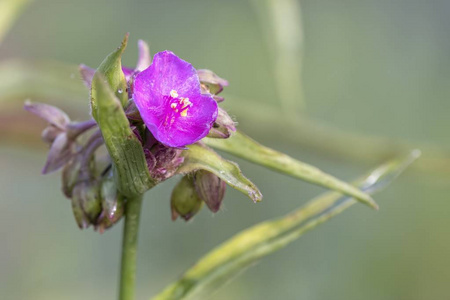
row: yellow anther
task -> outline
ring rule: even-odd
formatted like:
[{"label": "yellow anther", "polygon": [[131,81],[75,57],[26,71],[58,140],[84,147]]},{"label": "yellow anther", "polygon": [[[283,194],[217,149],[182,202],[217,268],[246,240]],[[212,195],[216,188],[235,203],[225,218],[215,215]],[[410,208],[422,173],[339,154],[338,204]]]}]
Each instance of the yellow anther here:
[{"label": "yellow anther", "polygon": [[183,110],[180,114],[180,116],[185,117],[187,116],[187,110],[189,109],[187,109]]},{"label": "yellow anther", "polygon": [[173,103],[170,105],[172,109],[175,109],[177,106],[177,104],[175,103]]},{"label": "yellow anther", "polygon": [[171,90],[170,92],[170,96],[173,98],[178,98],[178,94],[176,90]]},{"label": "yellow anther", "polygon": [[189,100],[189,98],[181,98],[180,104],[184,105],[181,107],[184,108],[185,108],[189,106],[190,107],[192,107],[192,103]]}]

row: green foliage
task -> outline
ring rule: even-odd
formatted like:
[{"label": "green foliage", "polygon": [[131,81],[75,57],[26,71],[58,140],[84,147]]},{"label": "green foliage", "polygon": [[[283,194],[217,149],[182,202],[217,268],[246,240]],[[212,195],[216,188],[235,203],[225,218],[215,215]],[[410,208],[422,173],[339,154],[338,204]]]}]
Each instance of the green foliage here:
[{"label": "green foliage", "polygon": [[[116,96],[124,108],[128,100],[127,83],[124,75],[122,71],[121,58],[124,51],[127,45],[128,39],[128,33],[124,38],[121,44],[117,49],[107,56],[97,69],[96,73],[102,74],[106,80],[109,85],[110,89],[114,92]],[[97,100],[93,96],[91,99],[92,116],[97,120]]]},{"label": "green foliage", "polygon": [[154,185],[154,182],[150,176],[141,144],[132,131],[121,104],[108,85],[105,78],[99,73],[95,73],[92,85],[92,102],[97,103],[92,109],[96,108],[97,121],[107,148],[114,165],[114,173],[119,191],[124,195],[128,197],[134,197],[142,194]]},{"label": "green foliage", "polygon": [[368,195],[362,192],[353,186],[323,172],[315,167],[294,159],[284,154],[261,145],[241,132],[238,131],[228,139],[205,139],[206,144],[218,149],[225,151],[252,162],[269,168],[278,172],[335,190],[354,197],[364,203],[369,205],[374,208],[378,207],[372,198]]},{"label": "green foliage", "polygon": [[[161,300],[202,299],[208,297],[211,293],[226,283],[240,272],[264,257],[286,246],[297,239],[310,230],[334,217],[356,203],[354,199],[336,192],[329,192],[314,199],[302,207],[281,218],[263,222],[241,232],[222,244],[202,258],[177,281],[167,287],[164,291],[153,298],[153,300]],[[354,181],[355,185],[371,194],[379,191],[390,183],[421,154],[417,151],[414,151],[404,158],[391,161],[374,170],[361,179]]]},{"label": "green foliage", "polygon": [[222,158],[217,153],[206,147],[195,144],[188,146],[189,149],[184,152],[185,161],[178,171],[180,173],[190,173],[199,170],[205,170],[215,174],[223,180],[229,185],[245,194],[256,203],[262,199],[262,194],[256,186],[242,174],[237,164]]}]

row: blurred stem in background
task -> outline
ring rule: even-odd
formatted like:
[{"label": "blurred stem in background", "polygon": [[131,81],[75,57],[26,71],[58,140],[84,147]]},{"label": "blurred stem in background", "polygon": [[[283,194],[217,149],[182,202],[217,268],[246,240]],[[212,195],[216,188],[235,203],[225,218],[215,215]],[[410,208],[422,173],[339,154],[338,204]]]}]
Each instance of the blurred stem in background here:
[{"label": "blurred stem in background", "polygon": [[[283,248],[317,226],[331,219],[356,203],[356,200],[336,192],[328,192],[312,200],[303,206],[283,217],[259,223],[237,234],[201,258],[195,265],[185,272],[181,278],[167,287],[164,291],[152,298],[154,300],[169,300],[206,299],[210,297],[212,293],[264,257]],[[387,186],[396,178],[412,163],[420,156],[420,151],[415,150],[403,157],[392,160],[380,166],[362,178],[352,183],[365,192],[372,194],[378,192]]]},{"label": "blurred stem in background", "polygon": [[3,40],[6,34],[14,23],[14,22],[20,15],[23,10],[32,0],[1,0],[0,3],[0,45]]},{"label": "blurred stem in background", "polygon": [[300,5],[297,0],[251,0],[259,18],[271,56],[274,70],[274,79],[284,115],[293,118],[298,117],[298,113],[304,109],[305,105],[303,93],[301,70],[302,70],[303,40],[303,30],[301,16]]}]

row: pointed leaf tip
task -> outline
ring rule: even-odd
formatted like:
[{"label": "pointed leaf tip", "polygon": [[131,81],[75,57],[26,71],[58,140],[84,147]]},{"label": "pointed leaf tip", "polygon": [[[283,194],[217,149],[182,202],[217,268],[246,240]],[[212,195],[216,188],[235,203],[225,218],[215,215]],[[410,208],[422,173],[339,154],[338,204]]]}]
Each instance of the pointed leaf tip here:
[{"label": "pointed leaf tip", "polygon": [[353,197],[373,208],[378,210],[378,206],[375,202],[368,194],[363,192],[350,184],[340,180],[330,175],[311,165],[304,163],[284,154],[264,146],[258,143],[238,130],[232,136],[227,139],[220,139],[204,138],[203,140],[207,145],[245,159],[249,161],[271,169],[281,173],[337,191]]},{"label": "pointed leaf tip", "polygon": [[223,180],[229,185],[247,195],[252,201],[257,202],[261,201],[263,196],[255,184],[244,176],[236,163],[227,160],[221,157],[210,148],[198,144],[195,144],[188,146],[188,150],[184,151],[185,160],[178,170],[178,173],[186,174],[200,170],[205,170],[214,174]]},{"label": "pointed leaf tip", "polygon": [[126,197],[132,197],[142,194],[155,185],[155,181],[150,176],[145,157],[141,143],[137,138],[133,132],[121,104],[110,88],[102,74],[95,73],[92,83],[92,98],[96,100],[97,114],[97,121],[99,126],[108,151],[114,164],[114,175],[117,181],[119,191]]}]

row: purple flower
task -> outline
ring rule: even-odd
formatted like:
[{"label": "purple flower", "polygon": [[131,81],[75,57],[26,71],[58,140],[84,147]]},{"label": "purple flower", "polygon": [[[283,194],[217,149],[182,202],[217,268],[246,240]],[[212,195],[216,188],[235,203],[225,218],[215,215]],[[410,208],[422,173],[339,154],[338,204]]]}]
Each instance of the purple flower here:
[{"label": "purple flower", "polygon": [[194,143],[207,135],[217,117],[218,109],[217,103],[210,94],[202,94],[198,74],[191,64],[179,58],[173,53],[169,51],[164,51],[156,54],[150,67],[135,76],[133,98],[144,122],[155,138],[163,144],[170,147],[182,147]]}]

